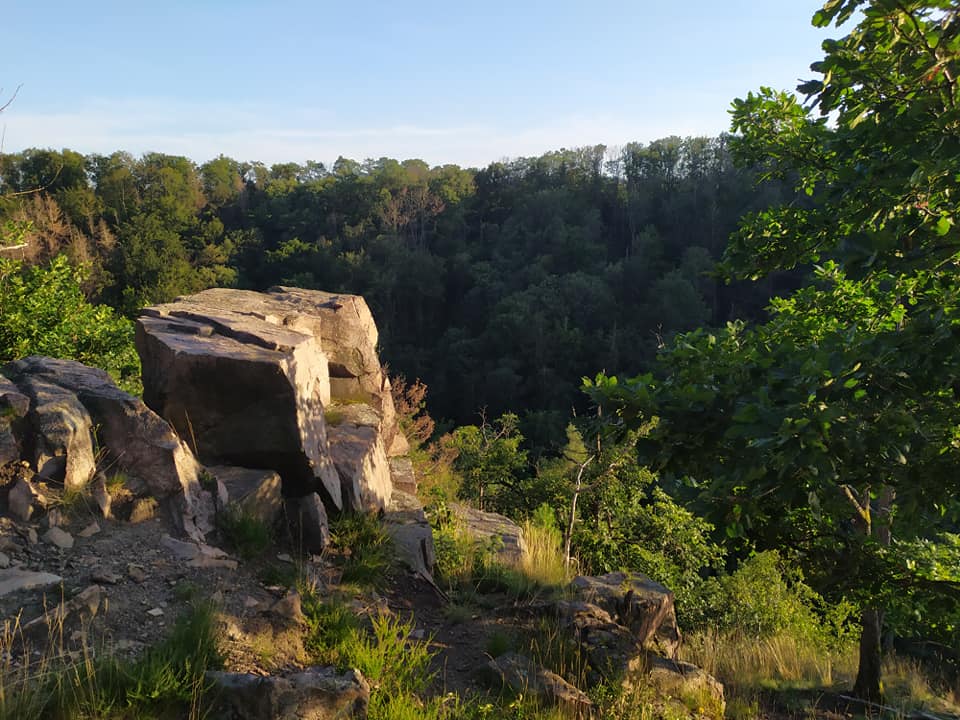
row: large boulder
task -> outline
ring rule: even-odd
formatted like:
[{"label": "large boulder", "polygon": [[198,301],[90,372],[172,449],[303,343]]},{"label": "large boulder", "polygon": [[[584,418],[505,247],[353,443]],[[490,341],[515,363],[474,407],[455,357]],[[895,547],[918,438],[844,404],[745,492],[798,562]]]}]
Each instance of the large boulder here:
[{"label": "large boulder", "polygon": [[299,672],[265,677],[251,674],[210,671],[205,675],[213,688],[217,711],[215,716],[232,720],[335,720],[351,718],[366,718],[370,692],[369,685],[356,669],[340,673],[332,667],[312,667]]},{"label": "large boulder", "polygon": [[15,368],[8,365],[5,371],[11,375],[16,374],[16,385],[30,400],[28,419],[32,441],[23,444],[33,449],[28,459],[42,478],[64,483],[67,488],[76,489],[83,487],[93,477],[96,467],[93,437],[94,420],[74,392],[62,387],[49,377],[26,368]]},{"label": "large boulder", "polygon": [[284,495],[298,497],[317,491],[331,510],[344,509],[340,480],[329,455],[325,410],[331,401],[371,406],[369,425],[376,427],[383,448],[392,447],[397,424],[390,387],[376,355],[377,329],[362,297],[280,287],[265,293],[227,289],[212,289],[144,310],[137,323],[137,346],[143,364],[144,400],[193,442],[203,462],[275,469],[282,475]]},{"label": "large boulder", "polygon": [[[203,536],[200,528],[210,527],[199,481],[200,467],[190,450],[167,423],[137,398],[119,389],[106,372],[73,361],[33,356],[5,365],[2,371],[30,401],[26,431],[32,437],[24,445],[36,448],[34,458],[27,458],[36,463],[38,473],[62,481],[68,486],[86,483],[91,479],[97,462],[123,472],[130,482],[143,486],[150,495],[169,504],[182,530],[198,539]],[[95,434],[98,450],[96,457],[93,452]]]},{"label": "large boulder", "polygon": [[578,576],[572,581],[571,586],[578,598],[602,608],[619,624],[629,629],[640,645],[654,651],[660,651],[670,657],[675,657],[681,640],[676,621],[673,593],[662,585],[639,573],[627,573],[617,572],[599,576]]},{"label": "large boulder", "polygon": [[329,429],[329,444],[331,456],[340,478],[344,509],[360,512],[379,512],[388,505],[393,490],[389,464],[385,452],[382,437],[373,427],[343,423]]},{"label": "large boulder", "polygon": [[318,490],[335,510],[342,507],[340,482],[328,452],[323,404],[330,399],[327,359],[318,340],[319,319],[291,314],[265,294],[216,288],[171,303],[146,309],[137,322],[136,342],[143,369],[144,398],[147,404],[172,423],[182,437],[190,439],[203,463],[274,469],[282,475],[285,495],[301,496]]},{"label": "large boulder", "polygon": [[510,564],[519,562],[527,551],[522,529],[513,521],[506,517],[497,513],[487,512],[457,503],[450,503],[449,507],[455,520],[469,537],[480,543],[491,543],[495,546],[497,559],[502,562]]}]

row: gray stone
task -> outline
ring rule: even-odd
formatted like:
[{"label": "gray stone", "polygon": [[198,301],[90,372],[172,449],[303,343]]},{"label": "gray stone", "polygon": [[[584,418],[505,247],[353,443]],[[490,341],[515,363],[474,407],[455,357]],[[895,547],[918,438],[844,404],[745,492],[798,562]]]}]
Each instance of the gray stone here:
[{"label": "gray stone", "polygon": [[22,450],[20,437],[22,421],[29,410],[30,401],[28,397],[20,392],[13,383],[4,377],[0,375],[0,467],[9,463],[18,461],[21,457]]},{"label": "gray stone", "polygon": [[407,455],[411,449],[409,442],[403,432],[398,428],[387,448],[388,457],[394,458],[395,457]]},{"label": "gray stone", "polygon": [[11,563],[10,557],[6,553],[0,552],[0,569],[5,569],[9,567]]},{"label": "gray stone", "polygon": [[255,518],[269,527],[273,526],[281,515],[283,508],[283,499],[281,493],[281,477],[273,470],[252,469],[228,466],[207,466],[207,471],[223,489],[224,495],[221,499],[225,510],[231,507],[244,514]]},{"label": "gray stone", "polygon": [[74,539],[71,534],[59,527],[55,526],[49,529],[42,535],[41,539],[46,543],[54,545],[59,548],[64,549],[71,549],[74,545]]},{"label": "gray stone", "polygon": [[95,521],[93,521],[77,533],[78,536],[82,538],[89,538],[101,532],[101,528],[99,524]]},{"label": "gray stone", "polygon": [[297,590],[292,590],[286,595],[271,606],[269,612],[273,615],[296,625],[306,625],[306,619],[302,612],[301,597]]},{"label": "gray stone", "polygon": [[432,529],[425,515],[422,505],[416,496],[394,489],[389,506],[383,517],[383,528],[392,539],[397,558],[414,572],[432,581],[432,574],[436,559]]},{"label": "gray stone", "polygon": [[61,511],[57,508],[51,508],[47,513],[45,519],[48,528],[62,526],[64,519]]},{"label": "gray stone", "polygon": [[120,581],[121,577],[116,573],[106,569],[100,569],[95,571],[91,574],[91,578],[95,583],[112,585],[116,584]]},{"label": "gray stone", "polygon": [[390,469],[383,444],[382,437],[375,428],[344,423],[329,429],[330,452],[341,482],[344,509],[360,512],[377,512],[383,510],[389,502],[392,491]]},{"label": "gray stone", "polygon": [[413,495],[417,495],[418,485],[411,459],[408,457],[390,457],[389,462],[392,483],[394,488]]},{"label": "gray stone", "polygon": [[513,652],[509,652],[491,660],[484,669],[484,674],[490,679],[512,690],[516,693],[534,695],[544,702],[561,708],[575,718],[590,718],[594,716],[595,706],[588,696],[556,674],[538,665],[525,656]]},{"label": "gray stone", "polygon": [[505,516],[495,513],[487,512],[456,503],[450,503],[449,507],[455,519],[460,523],[467,534],[474,539],[481,542],[488,542],[495,538],[499,547],[497,551],[498,559],[506,563],[518,563],[527,551],[521,528],[514,522]]},{"label": "gray stone", "polygon": [[169,550],[174,557],[181,561],[185,561],[188,566],[200,568],[218,568],[237,569],[238,563],[229,557],[226,552],[218,548],[205,544],[178,540],[166,534],[161,537],[160,545]]},{"label": "gray stone", "polygon": [[8,510],[11,516],[16,519],[23,522],[29,521],[34,511],[34,503],[38,496],[38,493],[31,483],[23,477],[19,477],[10,490],[7,497],[8,506]]},{"label": "gray stone", "polygon": [[320,554],[330,543],[329,521],[323,504],[316,492],[305,496],[297,498],[289,498],[284,502],[294,545],[306,552]]},{"label": "gray stone", "polygon": [[649,652],[647,658],[647,672],[643,683],[656,689],[659,694],[678,699],[697,697],[702,698],[712,705],[710,716],[723,717],[725,707],[724,686],[712,676],[701,669],[689,663],[672,660]]},{"label": "gray stone", "polygon": [[320,340],[320,317],[302,313],[273,294],[237,290],[211,289],[167,304],[145,309],[137,322],[136,343],[142,361],[145,402],[175,426],[182,437],[191,438],[203,463],[274,469],[280,473],[288,496],[321,490],[333,508],[341,508],[339,479],[327,454],[324,405],[330,398],[328,361]]},{"label": "gray stone", "polygon": [[606,610],[617,623],[628,628],[637,639],[638,644],[649,649],[663,652],[670,657],[675,657],[680,643],[680,637],[676,622],[673,593],[662,585],[639,573],[611,573],[601,576],[578,576],[570,584],[577,596]]},{"label": "gray stone", "polygon": [[644,649],[632,632],[624,626],[617,623],[607,611],[596,605],[580,600],[558,601],[554,605],[563,634],[576,642],[587,660],[587,679],[592,686],[606,680],[620,682],[623,678],[632,676],[645,670],[646,664]]},{"label": "gray stone", "polygon": [[48,632],[52,629],[61,628],[68,617],[72,616],[77,617],[82,621],[87,621],[96,616],[104,597],[104,589],[97,585],[91,585],[86,588],[70,599],[62,602],[54,608],[46,610],[44,614],[22,625],[22,632],[27,633],[42,629]]},{"label": "gray stone", "polygon": [[0,597],[4,596],[17,591],[48,587],[59,584],[63,578],[49,573],[28,571],[18,567],[0,570]]},{"label": "gray stone", "polygon": [[98,472],[91,484],[91,495],[99,508],[103,518],[108,519],[111,517],[112,499],[106,487],[106,477],[102,472]]},{"label": "gray stone", "polygon": [[145,582],[147,575],[143,567],[132,563],[127,565],[127,574],[130,579],[139,584]]},{"label": "gray stone", "polygon": [[69,426],[75,421],[90,423],[85,434],[78,429],[73,440],[78,447],[66,452],[66,473],[85,484],[93,475],[92,454],[87,459],[85,442],[90,439],[90,427],[95,426],[105,462],[123,472],[133,481],[141,481],[151,496],[171,503],[175,518],[184,531],[200,539],[201,535],[196,527],[196,496],[200,488],[198,480],[199,465],[188,448],[165,421],[154,413],[139,399],[119,389],[106,372],[73,361],[32,356],[6,365],[2,371],[25,393],[30,395],[33,406],[28,416],[38,437],[38,460],[56,453],[56,442],[65,443],[61,433],[45,429],[45,418],[55,418],[59,412],[61,419],[53,424],[54,429]]},{"label": "gray stone", "polygon": [[351,718],[366,718],[370,692],[368,684],[356,669],[340,673],[333,667],[314,667],[297,673],[265,677],[249,674],[212,671],[206,673],[206,679],[212,683],[217,705],[215,709],[216,716],[238,720],[337,720]]},{"label": "gray stone", "polygon": [[36,368],[49,369],[44,363],[48,358],[31,357],[6,365],[5,372],[24,395],[30,398],[31,408],[26,417],[32,439],[33,454],[32,462],[41,478],[63,483],[67,488],[78,489],[86,485],[94,474],[96,463],[93,446],[93,428],[95,423],[87,409],[73,392],[61,385],[56,378],[44,372],[35,372]]}]

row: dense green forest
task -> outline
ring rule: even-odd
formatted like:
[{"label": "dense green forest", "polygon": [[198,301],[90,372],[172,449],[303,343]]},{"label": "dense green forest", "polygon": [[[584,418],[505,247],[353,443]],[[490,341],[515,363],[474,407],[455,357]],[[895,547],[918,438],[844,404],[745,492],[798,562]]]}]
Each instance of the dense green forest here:
[{"label": "dense green forest", "polygon": [[493,164],[478,171],[450,165],[431,168],[420,160],[338,160],[331,169],[317,163],[266,166],[221,157],[199,166],[187,159],[158,154],[86,156],[67,150],[30,150],[0,157],[0,189],[3,217],[23,229],[32,261],[45,261],[62,250],[92,267],[86,287],[92,298],[132,317],[140,307],[218,284],[260,289],[280,284],[364,294],[380,327],[383,352],[394,373],[424,380],[431,389],[431,411],[452,424],[474,423],[482,409],[492,418],[508,411],[519,415],[524,433],[536,449],[559,447],[572,407],[584,408],[578,380],[599,370],[618,372],[647,367],[659,345],[676,332],[740,317],[759,318],[769,297],[790,287],[788,274],[761,284],[726,285],[710,273],[742,214],[782,200],[790,187],[780,181],[756,185],[754,172],[733,166],[727,137],[714,138],[670,138],[613,151],[600,146]]}]

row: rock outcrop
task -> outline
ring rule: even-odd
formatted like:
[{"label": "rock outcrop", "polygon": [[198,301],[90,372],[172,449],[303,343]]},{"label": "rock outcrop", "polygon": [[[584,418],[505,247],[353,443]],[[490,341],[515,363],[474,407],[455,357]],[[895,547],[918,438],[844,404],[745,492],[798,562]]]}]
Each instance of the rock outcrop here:
[{"label": "rock outcrop", "polygon": [[550,606],[566,634],[577,642],[587,658],[587,679],[592,685],[605,681],[618,681],[630,686],[641,680],[664,696],[675,697],[694,694],[707,698],[722,712],[724,701],[723,685],[695,666],[675,660],[681,639],[676,621],[673,592],[639,573],[611,573],[603,576],[579,576],[571,582],[572,598],[558,601]]},{"label": "rock outcrop", "polygon": [[421,503],[416,496],[394,488],[390,503],[384,515],[384,528],[392,539],[397,558],[416,574],[432,582],[436,556],[432,530]]},{"label": "rock outcrop", "polygon": [[467,535],[481,543],[492,543],[496,550],[497,560],[509,564],[518,562],[526,552],[526,545],[521,528],[510,519],[497,513],[487,512],[457,503],[450,503],[449,507],[456,522],[460,524]]},{"label": "rock outcrop", "polygon": [[[144,400],[193,443],[202,462],[277,470],[282,478],[284,496],[300,498],[319,493],[329,511],[382,509],[391,495],[385,449],[396,444],[397,424],[389,383],[382,371],[376,349],[378,337],[375,323],[362,297],[291,288],[275,288],[267,293],[214,288],[145,310],[137,323],[137,345],[143,364]],[[332,402],[338,402],[352,414],[332,432],[325,416]]]},{"label": "rock outcrop", "polygon": [[8,381],[0,390],[5,402],[21,411],[24,403],[16,395],[27,398],[28,408],[11,427],[18,448],[41,480],[61,483],[67,488],[80,488],[91,481],[99,464],[126,475],[128,484],[142,487],[145,494],[161,500],[170,510],[180,529],[198,540],[211,525],[210,508],[203,501],[199,477],[200,467],[190,450],[167,423],[137,398],[119,389],[106,372],[72,361],[32,356],[3,366],[2,371]]}]

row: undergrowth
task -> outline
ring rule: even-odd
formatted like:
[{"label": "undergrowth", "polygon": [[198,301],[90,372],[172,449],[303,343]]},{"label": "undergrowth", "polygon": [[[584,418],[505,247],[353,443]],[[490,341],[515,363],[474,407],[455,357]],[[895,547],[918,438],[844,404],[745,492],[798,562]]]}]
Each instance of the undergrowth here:
[{"label": "undergrowth", "polygon": [[79,652],[71,654],[63,649],[62,626],[54,629],[44,650],[32,652],[23,646],[24,638],[16,624],[6,623],[1,641],[3,662],[0,668],[0,720],[20,720],[26,718],[45,720],[101,719],[182,717],[199,718],[204,716],[204,696],[208,689],[204,679],[204,671],[218,667],[221,662],[217,647],[213,607],[198,603],[178,621],[168,637],[133,660],[98,653],[86,641]]},{"label": "undergrowth", "polygon": [[375,515],[368,513],[346,513],[331,525],[332,545],[343,559],[342,570],[342,582],[364,587],[382,587],[395,556],[393,542]]}]

